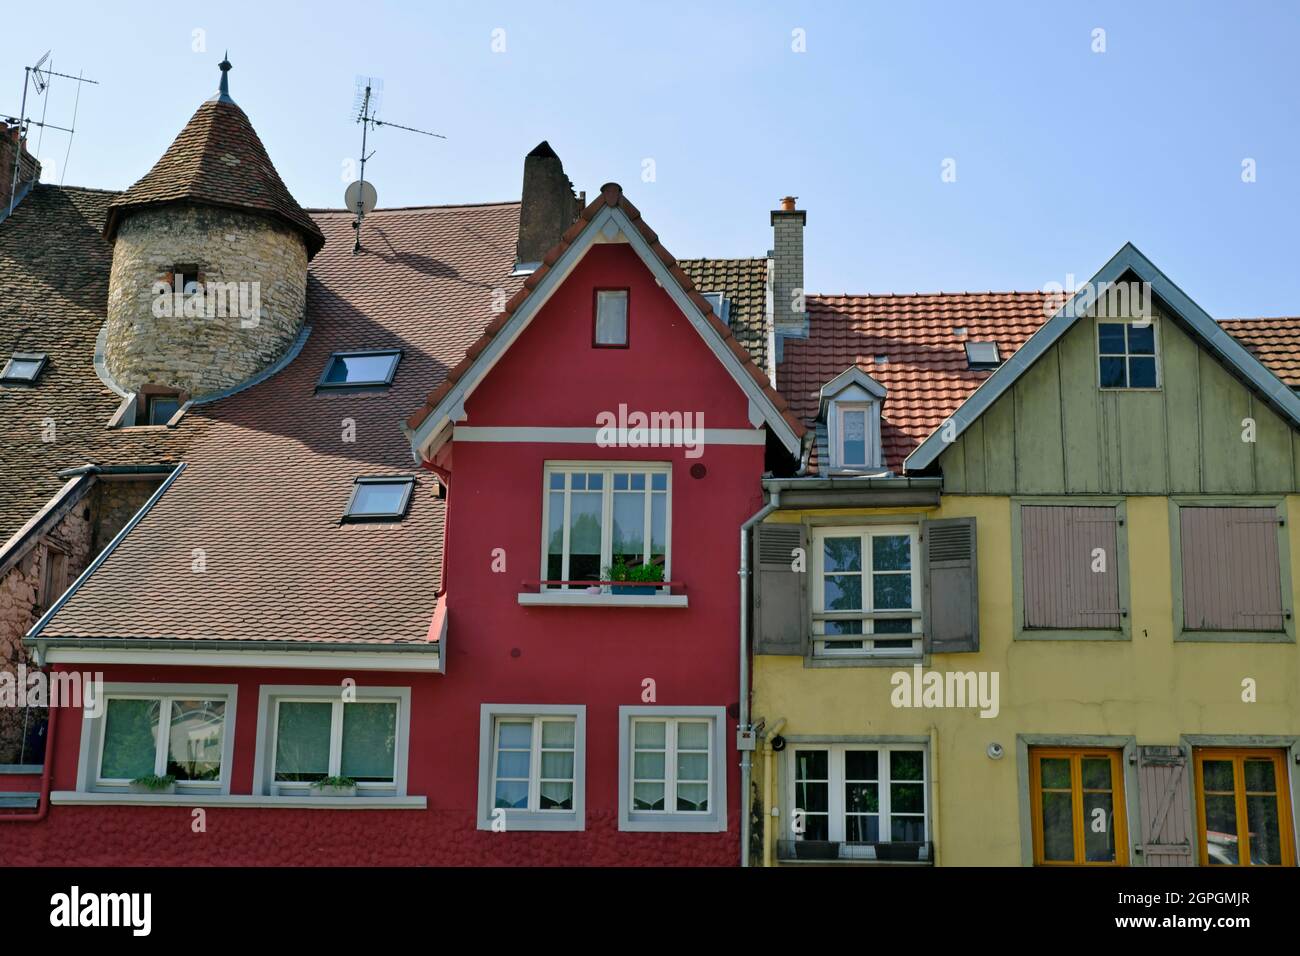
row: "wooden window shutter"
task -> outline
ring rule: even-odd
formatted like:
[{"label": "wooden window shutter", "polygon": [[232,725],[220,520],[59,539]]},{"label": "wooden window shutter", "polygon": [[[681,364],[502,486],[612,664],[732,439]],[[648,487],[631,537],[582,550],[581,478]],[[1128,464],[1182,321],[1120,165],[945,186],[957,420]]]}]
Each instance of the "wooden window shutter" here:
[{"label": "wooden window shutter", "polygon": [[1179,509],[1183,591],[1183,626],[1189,630],[1224,631],[1282,631],[1285,627],[1278,539],[1279,515],[1274,507],[1183,507]]},{"label": "wooden window shutter", "polygon": [[923,521],[921,530],[925,569],[925,615],[923,626],[927,652],[938,653],[977,652],[979,648],[979,616],[977,574],[976,520],[972,517]]},{"label": "wooden window shutter", "polygon": [[[806,653],[810,622],[808,598],[807,537],[803,524],[760,524],[755,528],[754,541],[753,614],[754,618],[755,653],[775,655],[802,655]],[[795,571],[796,549],[802,549],[804,571]]]},{"label": "wooden window shutter", "polygon": [[1141,819],[1140,850],[1148,867],[1190,866],[1194,863],[1190,836],[1192,832],[1192,804],[1190,795],[1187,756],[1178,746],[1140,746],[1138,750],[1138,775]]},{"label": "wooden window shutter", "polygon": [[[1122,625],[1122,610],[1120,606],[1117,512],[1114,506],[1023,505],[1021,509],[1021,530],[1024,618],[1025,628],[1096,629],[1119,629]],[[1105,572],[1093,570],[1099,549],[1105,564]]]}]

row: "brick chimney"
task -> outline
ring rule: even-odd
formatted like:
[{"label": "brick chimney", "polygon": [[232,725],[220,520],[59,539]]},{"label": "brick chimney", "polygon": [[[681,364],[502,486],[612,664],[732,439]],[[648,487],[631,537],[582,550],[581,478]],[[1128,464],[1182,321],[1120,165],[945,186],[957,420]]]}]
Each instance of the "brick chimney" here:
[{"label": "brick chimney", "polygon": [[808,333],[807,313],[804,303],[804,230],[807,212],[796,208],[797,197],[787,196],[781,199],[780,208],[771,212],[774,246],[769,253],[772,299],[773,330],[777,363],[783,359],[783,339],[789,337],[807,338]]},{"label": "brick chimney", "polygon": [[[39,178],[41,169],[40,163],[28,153],[21,139],[18,125],[4,120],[0,125],[0,219],[4,218]],[[18,166],[17,184],[15,188],[15,158],[17,154],[21,156]]]},{"label": "brick chimney", "polygon": [[572,183],[564,172],[561,159],[544,140],[525,157],[516,263],[517,267],[539,264],[549,249],[557,243],[585,206],[585,195],[575,195]]}]

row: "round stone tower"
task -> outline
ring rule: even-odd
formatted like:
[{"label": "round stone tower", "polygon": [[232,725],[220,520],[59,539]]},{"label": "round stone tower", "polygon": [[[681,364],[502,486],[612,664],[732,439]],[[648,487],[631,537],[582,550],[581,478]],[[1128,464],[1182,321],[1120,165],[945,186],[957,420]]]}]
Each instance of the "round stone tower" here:
[{"label": "round stone tower", "polygon": [[171,388],[195,398],[242,382],[273,364],[294,342],[304,318],[308,261],[325,243],[321,232],[284,186],[246,115],[229,96],[228,74],[232,64],[223,59],[219,93],[202,104],[153,169],[109,205],[104,234],[114,246],[109,286],[105,359],[108,371],[121,388],[134,392],[147,385]]}]

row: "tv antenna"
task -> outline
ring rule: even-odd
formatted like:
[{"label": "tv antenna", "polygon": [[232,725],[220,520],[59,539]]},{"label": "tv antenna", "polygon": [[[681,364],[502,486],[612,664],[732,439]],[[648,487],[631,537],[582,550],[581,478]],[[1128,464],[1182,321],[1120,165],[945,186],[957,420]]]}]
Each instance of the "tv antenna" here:
[{"label": "tv antenna", "polygon": [[361,153],[359,158],[360,178],[348,186],[345,195],[345,205],[357,214],[353,224],[355,233],[354,254],[361,250],[361,228],[365,216],[374,209],[377,199],[376,189],[365,178],[366,163],[374,154],[374,150],[367,154],[367,139],[369,130],[381,127],[390,127],[444,140],[448,137],[440,134],[397,123],[380,120],[378,116],[383,90],[382,78],[358,75],[352,113],[355,122],[362,125]]},{"label": "tv antenna", "polygon": [[[34,65],[25,67],[24,83],[19,115],[2,117],[7,123],[16,124],[18,131],[18,147],[15,151],[8,214],[12,213],[17,201],[21,158],[27,142],[30,127],[35,126],[42,131],[38,143],[43,143],[44,130],[49,129],[68,133],[68,143],[60,179],[62,184],[72,143],[82,84],[98,85],[97,81],[87,79],[80,73],[76,76],[52,71],[51,51],[47,51]],[[45,118],[50,98],[48,94],[54,77],[72,80],[77,84],[71,128],[46,122]],[[44,97],[40,121],[30,118],[26,114],[28,93],[32,87],[35,91],[35,95]]]}]

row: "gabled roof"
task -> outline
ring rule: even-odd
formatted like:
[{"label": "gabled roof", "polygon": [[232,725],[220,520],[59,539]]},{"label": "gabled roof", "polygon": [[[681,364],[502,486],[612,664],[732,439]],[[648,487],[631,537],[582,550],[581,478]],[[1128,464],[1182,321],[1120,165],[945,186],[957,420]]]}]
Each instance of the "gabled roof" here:
[{"label": "gabled roof", "polygon": [[202,103],[174,141],[149,172],[110,204],[104,234],[111,242],[123,217],[136,209],[167,203],[184,202],[234,209],[264,215],[284,223],[302,234],[310,258],[320,250],[325,240],[314,220],[298,205],[279,176],[264,147],[243,110],[227,96],[219,96]]},{"label": "gabled roof", "polygon": [[1097,274],[1067,302],[949,416],[956,428],[946,437],[937,429],[903,462],[906,470],[921,471],[935,462],[951,440],[958,437],[1084,315],[1095,291],[1131,276],[1150,285],[1151,291],[1186,327],[1196,340],[1231,372],[1249,386],[1295,428],[1300,428],[1300,397],[1225,329],[1209,316],[1132,244],[1127,242]]},{"label": "gabled roof", "polygon": [[[279,373],[247,389],[190,410],[173,431],[187,436],[186,467],[36,637],[55,649],[62,644],[116,648],[134,640],[153,650],[235,643],[302,647],[400,649],[423,655],[439,639],[438,617],[444,502],[435,494],[436,480],[412,466],[409,445],[395,424],[483,331],[482,288],[518,289],[519,280],[511,278],[519,203],[373,211],[365,220],[371,242],[353,256],[352,213],[342,210],[315,214],[327,243],[310,266],[305,323],[311,330],[299,355]],[[390,388],[373,391],[317,392],[316,383],[334,351],[401,348],[402,358]],[[397,524],[340,523],[355,477],[413,475],[417,481],[406,518]],[[77,359],[89,374],[93,343]],[[206,570],[191,571],[199,549]]]},{"label": "gabled roof", "polygon": [[410,439],[417,456],[427,457],[451,424],[463,416],[465,400],[599,236],[611,241],[623,236],[750,398],[751,420],[755,426],[765,421],[792,455],[798,456],[805,428],[743,346],[714,313],[708,300],[700,293],[674,257],[659,243],[658,238],[616,183],[607,183],[524,283],[524,288],[514,295],[438,387],[429,394],[423,407],[406,419]]},{"label": "gabled roof", "polygon": [[820,392],[819,415],[825,415],[827,402],[851,386],[857,386],[878,400],[885,400],[887,393],[886,387],[854,364],[822,386]]},{"label": "gabled roof", "polygon": [[[1045,321],[1044,294],[1039,292],[989,293],[810,295],[807,300],[809,316],[808,338],[786,337],[776,383],[794,411],[808,426],[819,420],[822,388],[850,367],[858,368],[887,390],[881,425],[882,450],[886,467],[901,472],[903,459],[991,374],[987,371],[969,369],[964,347],[966,340],[996,341],[1003,356],[1011,354]],[[817,474],[818,454],[815,446],[807,468],[810,474]]]}]

